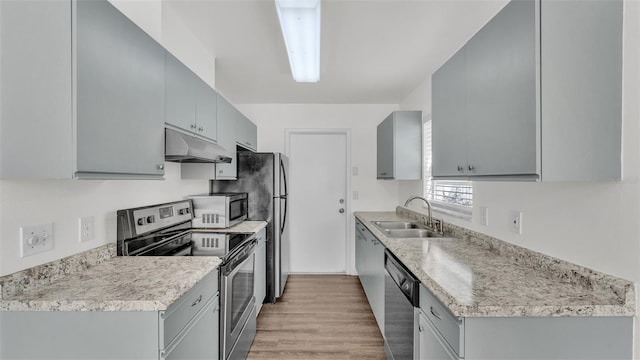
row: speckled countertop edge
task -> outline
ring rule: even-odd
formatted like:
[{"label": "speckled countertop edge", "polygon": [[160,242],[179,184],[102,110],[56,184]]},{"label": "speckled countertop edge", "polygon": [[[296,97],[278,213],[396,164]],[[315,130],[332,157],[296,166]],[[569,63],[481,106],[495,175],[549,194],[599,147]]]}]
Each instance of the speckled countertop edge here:
[{"label": "speckled countertop edge", "polygon": [[71,274],[78,273],[112,258],[116,255],[116,248],[115,243],[111,243],[86,251],[30,268],[7,275],[0,278],[0,299],[6,298],[32,288],[45,285]]},{"label": "speckled countertop edge", "polygon": [[479,252],[486,251],[503,256],[518,262],[520,266],[530,267],[542,273],[552,282],[564,281],[585,287],[585,291],[597,287],[610,290],[620,300],[620,304],[606,305],[534,305],[481,305],[477,304],[465,305],[449,293],[416,264],[409,260],[419,248],[411,248],[406,241],[389,238],[370,222],[376,220],[414,220],[421,221],[425,215],[403,207],[398,207],[395,212],[359,212],[353,213],[381,242],[401,260],[405,259],[407,266],[434,295],[457,317],[495,317],[552,316],[633,316],[635,312],[635,289],[631,282],[542,254],[481,234],[448,223],[444,224],[445,236],[455,238],[477,248]]},{"label": "speckled countertop edge", "polygon": [[44,285],[30,288],[20,293],[0,300],[0,311],[158,311],[165,310],[192,288],[208,274],[218,268],[221,261],[218,257],[115,257],[79,272],[70,274]]}]

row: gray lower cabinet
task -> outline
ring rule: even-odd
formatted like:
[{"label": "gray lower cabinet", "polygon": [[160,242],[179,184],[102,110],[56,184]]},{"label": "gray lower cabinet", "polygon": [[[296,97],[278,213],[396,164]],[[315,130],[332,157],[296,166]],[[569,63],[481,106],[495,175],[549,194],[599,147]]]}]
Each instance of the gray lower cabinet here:
[{"label": "gray lower cabinet", "polygon": [[631,359],[633,350],[633,317],[506,317],[502,318],[482,317],[457,318],[421,284],[420,291],[420,308],[416,310],[415,332],[417,339],[416,358],[423,360],[442,360],[529,359]]},{"label": "gray lower cabinet", "polygon": [[378,125],[377,130],[377,179],[383,179],[408,180],[418,180],[422,178],[422,115],[421,111],[395,111],[388,116],[385,120]]},{"label": "gray lower cabinet", "polygon": [[362,285],[375,318],[382,333],[384,333],[384,313],[385,309],[384,298],[384,246],[357,219],[356,222],[356,268]]},{"label": "gray lower cabinet", "polygon": [[264,300],[266,297],[266,229],[262,229],[256,236],[258,243],[255,254],[255,261],[254,294],[256,301],[256,316],[258,315],[262,307]]},{"label": "gray lower cabinet", "polygon": [[218,340],[219,328],[219,299],[217,295],[215,298],[210,300],[200,312],[196,316],[176,341],[171,346],[160,352],[160,359],[174,360],[197,359],[217,359],[219,354],[219,344]]},{"label": "gray lower cabinet", "polygon": [[565,181],[596,181],[619,180],[621,175],[622,33],[622,0],[588,1],[523,0],[510,2],[439,69],[432,76],[433,177],[437,179],[467,178],[478,179]]},{"label": "gray lower cabinet", "polygon": [[147,360],[180,359],[218,359],[219,330],[218,270],[211,272],[165,311],[40,311],[0,312],[0,359],[61,359],[78,360],[93,359],[128,360],[132,359]]},{"label": "gray lower cabinet", "polygon": [[165,50],[165,110],[166,114],[165,121],[167,125],[189,133],[215,141],[217,140],[217,93],[186,66],[171,54]]},{"label": "gray lower cabinet", "polygon": [[164,173],[164,49],[107,1],[36,1],[0,1],[0,50],[2,54],[0,88],[2,93],[0,111],[0,178],[162,178]]}]

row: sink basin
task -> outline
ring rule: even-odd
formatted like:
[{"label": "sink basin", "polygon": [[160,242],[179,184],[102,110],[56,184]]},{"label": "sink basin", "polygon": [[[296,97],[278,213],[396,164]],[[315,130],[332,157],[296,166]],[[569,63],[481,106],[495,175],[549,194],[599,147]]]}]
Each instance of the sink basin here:
[{"label": "sink basin", "polygon": [[388,235],[389,237],[394,238],[419,238],[438,237],[442,237],[437,233],[429,230],[423,229],[418,229],[414,228],[412,229],[388,229],[384,230]]},{"label": "sink basin", "polygon": [[382,229],[386,230],[389,229],[414,229],[418,228],[417,224],[412,222],[392,221],[376,221],[375,224]]}]

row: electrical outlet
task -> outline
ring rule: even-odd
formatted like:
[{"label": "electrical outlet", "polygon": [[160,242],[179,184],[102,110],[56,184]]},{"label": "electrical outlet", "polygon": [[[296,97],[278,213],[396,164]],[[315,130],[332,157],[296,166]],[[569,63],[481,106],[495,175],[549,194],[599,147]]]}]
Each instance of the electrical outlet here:
[{"label": "electrical outlet", "polygon": [[515,233],[518,234],[522,234],[522,213],[523,212],[511,210],[513,211],[510,211],[509,220],[509,225],[510,231]]},{"label": "electrical outlet", "polygon": [[488,226],[488,207],[484,206],[480,206],[479,209],[479,222],[481,225]]},{"label": "electrical outlet", "polygon": [[352,200],[358,200],[359,198],[359,192],[354,190],[352,193]]},{"label": "electrical outlet", "polygon": [[95,225],[94,216],[79,218],[79,241],[82,242],[89,241],[94,239],[94,229]]},{"label": "electrical outlet", "polygon": [[21,226],[20,231],[21,257],[25,257],[53,249],[53,223],[46,223],[48,224],[35,225]]}]

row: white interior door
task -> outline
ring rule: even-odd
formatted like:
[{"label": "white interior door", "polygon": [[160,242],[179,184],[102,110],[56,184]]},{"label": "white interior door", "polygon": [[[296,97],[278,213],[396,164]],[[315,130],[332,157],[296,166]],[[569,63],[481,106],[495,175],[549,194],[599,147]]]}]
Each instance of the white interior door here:
[{"label": "white interior door", "polygon": [[347,170],[349,155],[349,130],[289,130],[288,135],[289,145],[288,150],[290,179],[289,183],[290,229],[290,264],[292,273],[345,273],[347,268],[347,228],[349,216],[349,210],[347,202]]}]

